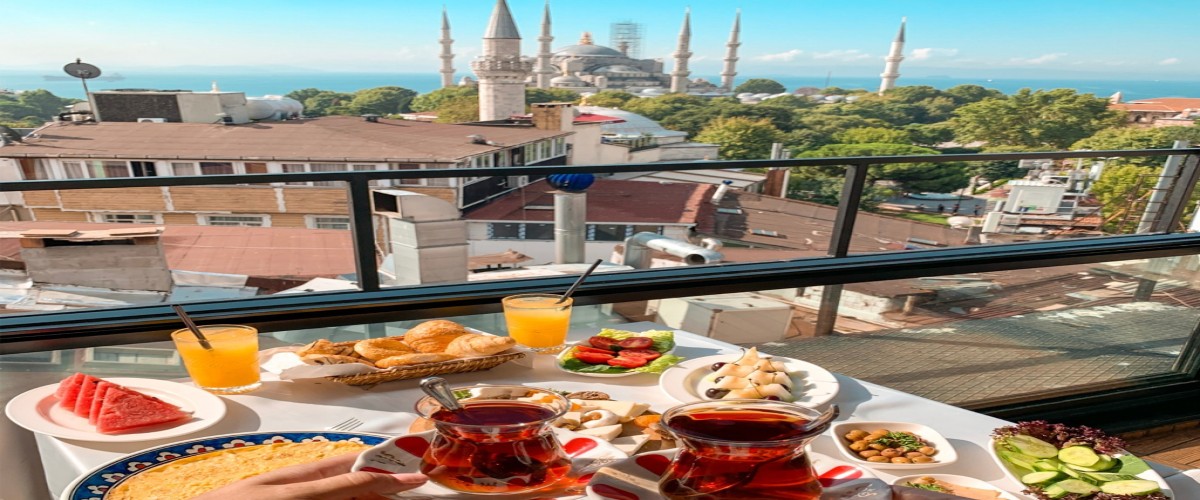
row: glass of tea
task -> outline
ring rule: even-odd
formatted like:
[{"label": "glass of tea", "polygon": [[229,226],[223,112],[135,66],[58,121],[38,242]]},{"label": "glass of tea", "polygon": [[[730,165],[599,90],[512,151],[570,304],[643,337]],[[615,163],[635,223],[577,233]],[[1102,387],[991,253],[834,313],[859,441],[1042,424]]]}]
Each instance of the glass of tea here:
[{"label": "glass of tea", "polygon": [[569,410],[570,402],[560,395],[550,391],[522,386],[472,386],[454,388],[453,392],[463,407],[460,411],[448,411],[430,396],[417,401],[416,412],[434,422],[436,434],[422,459],[420,471],[434,481],[448,488],[465,493],[489,495],[510,494],[538,490],[555,484],[569,473],[572,464],[554,435],[550,424]]},{"label": "glass of tea", "polygon": [[810,429],[807,424],[820,416],[819,412],[790,403],[764,400],[722,400],[690,403],[672,408],[663,414],[661,422],[680,442],[680,450],[659,482],[659,490],[666,499],[765,499],[817,500],[821,493],[820,485],[805,450],[806,444],[828,428],[828,423]]}]

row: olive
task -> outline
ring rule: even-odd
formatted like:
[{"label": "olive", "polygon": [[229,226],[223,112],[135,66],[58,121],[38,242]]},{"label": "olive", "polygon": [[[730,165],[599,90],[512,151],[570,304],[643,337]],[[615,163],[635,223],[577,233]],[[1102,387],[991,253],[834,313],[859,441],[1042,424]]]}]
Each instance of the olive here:
[{"label": "olive", "polygon": [[714,371],[720,370],[719,369],[728,363],[722,362],[715,362],[710,368]]},{"label": "olive", "polygon": [[874,456],[866,458],[870,462],[888,462],[891,460],[886,457],[880,456]]},{"label": "olive", "polygon": [[705,391],[705,396],[714,399],[720,399],[724,397],[730,391],[723,389],[711,388]]},{"label": "olive", "polygon": [[766,396],[764,399],[772,401],[778,401],[782,400],[777,396],[771,395],[770,396]]},{"label": "olive", "polygon": [[938,451],[934,448],[929,446],[924,446],[916,450],[921,453],[928,456],[933,456]]},{"label": "olive", "polygon": [[911,458],[912,463],[929,463],[934,462],[934,459],[930,457],[926,456],[923,456],[919,457]]},{"label": "olive", "polygon": [[858,454],[864,458],[869,458],[875,456],[879,456],[880,452],[876,450],[866,450],[859,452],[860,453]]},{"label": "olive", "polygon": [[864,431],[859,430],[855,430],[846,434],[845,437],[847,440],[854,441],[858,441],[862,440],[869,434]]},{"label": "olive", "polygon": [[904,457],[894,457],[889,460],[893,463],[900,464],[906,464],[913,463],[911,462],[913,461],[908,458]]},{"label": "olive", "polygon": [[857,441],[849,445],[849,448],[854,451],[863,451],[868,449],[869,442],[863,441]]},{"label": "olive", "polygon": [[722,379],[726,378],[723,376],[718,376],[720,377],[716,377],[713,381],[715,383],[719,383]]},{"label": "olive", "polygon": [[888,458],[893,458],[901,456],[901,451],[891,448],[886,448],[888,449],[881,450],[881,455]]}]

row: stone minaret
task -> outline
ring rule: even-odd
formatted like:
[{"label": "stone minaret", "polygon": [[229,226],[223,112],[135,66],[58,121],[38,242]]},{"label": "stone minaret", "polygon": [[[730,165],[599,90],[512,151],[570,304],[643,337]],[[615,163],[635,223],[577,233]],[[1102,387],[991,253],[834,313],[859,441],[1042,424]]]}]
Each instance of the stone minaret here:
[{"label": "stone minaret", "polygon": [[729,40],[727,43],[727,51],[721,76],[721,87],[727,92],[732,92],[734,85],[734,78],[737,74],[735,67],[736,63],[739,59],[737,56],[738,47],[742,44],[739,42],[740,26],[740,8],[736,13]]},{"label": "stone minaret", "polygon": [[673,55],[675,62],[675,66],[671,76],[671,87],[670,91],[673,93],[686,93],[688,89],[690,71],[688,69],[688,60],[692,54],[689,50],[690,38],[690,8],[685,11],[685,15],[679,36],[677,50]]},{"label": "stone minaret", "polygon": [[884,71],[881,75],[881,83],[879,91],[880,95],[895,87],[895,81],[900,76],[899,69],[900,62],[904,59],[902,54],[905,41],[905,30],[906,18],[902,18],[902,22],[896,37],[892,43],[890,51],[888,55],[885,59],[886,62]]},{"label": "stone minaret", "polygon": [[515,114],[525,114],[525,81],[532,69],[533,63],[522,59],[520,55],[520,35],[505,0],[498,0],[483,38],[483,54],[471,62],[471,66],[478,79],[480,107],[480,120],[497,120],[506,119]]},{"label": "stone minaret", "polygon": [[536,76],[536,87],[544,89],[550,87],[550,79],[553,78],[554,72],[552,65],[552,53],[551,44],[554,38],[551,34],[551,18],[549,6],[549,0],[547,0],[544,9],[544,13],[541,28],[541,33],[538,38],[539,46],[539,51],[534,72]]},{"label": "stone minaret", "polygon": [[440,42],[442,46],[440,57],[442,61],[441,74],[441,84],[443,88],[454,86],[454,75],[452,45],[451,30],[446,10],[444,6]]}]

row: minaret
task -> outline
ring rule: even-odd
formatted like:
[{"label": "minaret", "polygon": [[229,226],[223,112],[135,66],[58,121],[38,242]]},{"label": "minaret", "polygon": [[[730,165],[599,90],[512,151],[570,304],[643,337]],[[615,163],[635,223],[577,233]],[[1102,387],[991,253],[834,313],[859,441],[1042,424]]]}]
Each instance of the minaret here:
[{"label": "minaret", "polygon": [[480,106],[480,120],[499,120],[506,119],[515,114],[525,114],[525,81],[532,69],[533,63],[520,57],[520,35],[505,0],[498,0],[483,38],[483,54],[471,62],[471,66],[478,79]]},{"label": "minaret", "polygon": [[688,60],[692,54],[689,50],[690,36],[690,8],[685,11],[685,15],[679,36],[677,49],[673,56],[675,60],[675,66],[671,76],[671,86],[670,91],[673,93],[686,93],[688,89],[688,77],[691,73],[688,69]]},{"label": "minaret", "polygon": [[534,72],[536,76],[536,87],[544,89],[550,87],[550,80],[553,76],[554,72],[552,65],[552,53],[551,44],[553,40],[551,33],[551,18],[549,6],[549,0],[545,4],[543,18],[541,28],[541,34],[538,38],[539,46],[539,52],[537,57],[536,68]]},{"label": "minaret", "polygon": [[727,43],[727,51],[721,76],[721,87],[727,92],[732,92],[734,85],[734,78],[737,74],[735,67],[736,63],[739,59],[737,56],[738,47],[742,44],[739,42],[740,26],[740,9],[738,9],[735,18],[731,31],[730,37]]},{"label": "minaret", "polygon": [[454,86],[454,75],[452,45],[453,41],[450,31],[451,30],[446,10],[443,6],[442,33],[440,41],[442,48],[440,57],[442,61],[441,74],[441,83],[443,88]]},{"label": "minaret", "polygon": [[892,43],[890,51],[888,55],[885,59],[886,62],[884,71],[881,75],[882,80],[879,91],[880,95],[895,87],[895,81],[900,76],[899,69],[900,62],[904,59],[902,54],[905,41],[905,30],[906,18],[902,18],[902,22],[896,37]]}]

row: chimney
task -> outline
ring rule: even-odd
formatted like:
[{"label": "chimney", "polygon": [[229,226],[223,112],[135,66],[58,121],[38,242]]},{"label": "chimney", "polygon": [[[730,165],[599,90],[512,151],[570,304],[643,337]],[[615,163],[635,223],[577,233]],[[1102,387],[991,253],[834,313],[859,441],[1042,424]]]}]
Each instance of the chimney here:
[{"label": "chimney", "polygon": [[575,115],[574,104],[570,103],[536,103],[531,105],[533,125],[539,130],[562,131],[572,131]]},{"label": "chimney", "polygon": [[21,233],[20,253],[30,279],[36,283],[104,288],[123,290],[170,291],[173,283],[160,238],[163,228],[153,226],[125,229],[87,230],[62,229],[28,231]]},{"label": "chimney", "polygon": [[403,190],[373,190],[372,195],[376,213],[384,217],[388,228],[388,250],[392,255],[390,262],[386,261],[380,270],[393,276],[393,285],[410,285],[430,283],[463,282],[467,280],[468,270],[468,251],[466,221],[461,219],[457,209],[447,202],[430,196]]}]

